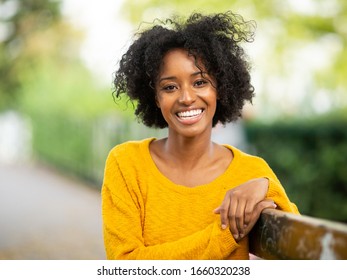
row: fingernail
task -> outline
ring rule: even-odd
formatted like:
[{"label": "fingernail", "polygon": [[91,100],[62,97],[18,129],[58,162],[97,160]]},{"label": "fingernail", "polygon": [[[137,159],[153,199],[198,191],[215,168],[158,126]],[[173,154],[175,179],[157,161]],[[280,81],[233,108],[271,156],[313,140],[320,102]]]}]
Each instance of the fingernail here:
[{"label": "fingernail", "polygon": [[245,223],[243,227],[244,229],[247,228],[248,225],[246,224]]},{"label": "fingernail", "polygon": [[274,207],[276,208],[277,206],[278,205],[274,203]]},{"label": "fingernail", "polygon": [[239,237],[239,235],[235,234],[233,236],[236,241]]},{"label": "fingernail", "polygon": [[244,236],[244,234],[240,234],[240,238],[243,238]]},{"label": "fingernail", "polygon": [[225,224],[222,224],[221,227],[224,231],[227,227]]}]

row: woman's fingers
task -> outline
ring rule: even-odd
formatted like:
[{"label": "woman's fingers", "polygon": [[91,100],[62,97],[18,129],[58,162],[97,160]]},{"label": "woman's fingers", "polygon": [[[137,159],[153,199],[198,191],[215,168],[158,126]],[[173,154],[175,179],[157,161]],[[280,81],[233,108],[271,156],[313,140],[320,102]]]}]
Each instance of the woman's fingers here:
[{"label": "woman's fingers", "polygon": [[244,237],[247,233],[246,230],[252,218],[252,215],[254,211],[254,201],[249,202],[245,199],[236,195],[232,192],[228,192],[225,197],[221,205],[213,211],[216,214],[220,214],[221,224],[222,229],[226,229],[228,227],[235,240],[238,241]]},{"label": "woman's fingers", "polygon": [[231,233],[237,241],[244,237],[249,231],[251,229],[258,218],[262,210],[266,208],[273,207],[273,202],[264,200],[268,189],[269,181],[265,178],[259,178],[250,180],[243,184],[238,186],[227,192],[220,206],[214,210],[214,213],[220,214],[221,226],[223,230],[229,227]]},{"label": "woman's fingers", "polygon": [[255,208],[255,211],[257,215],[256,219],[258,219],[262,211],[267,208],[276,208],[277,206],[273,200],[269,199],[264,199],[257,204]]},{"label": "woman's fingers", "polygon": [[244,211],[244,224],[243,229],[247,228],[247,227],[250,223],[252,218],[252,214],[254,209],[254,203],[247,203]]},{"label": "woman's fingers", "polygon": [[236,213],[238,205],[238,201],[234,198],[232,192],[227,192],[227,193],[222,203],[219,207],[214,210],[214,213],[219,214],[220,214],[221,224],[222,229],[225,229],[229,227],[229,229],[232,234],[236,240],[238,240],[240,235],[239,229],[240,227],[241,226],[236,224],[240,222],[239,218],[237,223],[236,220]]},{"label": "woman's fingers", "polygon": [[236,213],[238,206],[238,201],[236,200],[231,203],[229,207],[228,220],[230,232],[231,232],[235,239],[236,240],[240,239],[239,238],[240,233],[239,231],[239,227],[238,222],[239,224],[240,220],[236,220]]},{"label": "woman's fingers", "polygon": [[236,238],[237,240],[240,236],[241,238],[243,237],[244,225],[244,217],[246,204],[246,200],[242,199],[241,199],[239,200],[238,201],[237,206],[235,210],[235,214],[234,216],[230,216],[229,219],[229,223],[232,224],[232,223],[230,220],[230,219],[234,220],[234,222],[236,226],[237,231],[236,234],[237,234]]},{"label": "woman's fingers", "polygon": [[214,213],[219,214],[220,214],[221,224],[222,229],[226,229],[229,225],[229,221],[228,217],[229,213],[230,199],[228,194],[227,194],[224,199],[222,203],[219,207],[214,210]]},{"label": "woman's fingers", "polygon": [[256,204],[256,205],[252,213],[250,222],[244,230],[244,235],[246,235],[250,232],[257,221],[261,213],[264,209],[269,208],[275,209],[277,206],[274,202],[273,200],[266,199]]}]

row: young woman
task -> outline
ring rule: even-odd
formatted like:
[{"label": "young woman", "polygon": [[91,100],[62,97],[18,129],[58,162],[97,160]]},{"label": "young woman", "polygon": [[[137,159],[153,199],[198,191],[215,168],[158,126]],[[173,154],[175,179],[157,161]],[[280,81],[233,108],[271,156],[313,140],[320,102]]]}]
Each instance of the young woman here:
[{"label": "young woman", "polygon": [[264,208],[275,208],[298,214],[297,207],[290,201],[275,174],[263,159],[245,153],[231,146],[214,143],[211,139],[212,128],[219,122],[223,124],[236,120],[240,115],[244,103],[252,100],[254,90],[250,82],[249,68],[239,42],[252,40],[254,24],[230,12],[210,15],[193,14],[184,22],[168,20],[139,34],[122,58],[114,80],[116,98],[126,93],[136,104],[136,114],[146,126],[161,128],[168,127],[168,136],[162,139],[153,138],[123,143],[113,148],[107,159],[102,194],[102,210],[105,246],[108,259],[249,259],[248,234]]}]

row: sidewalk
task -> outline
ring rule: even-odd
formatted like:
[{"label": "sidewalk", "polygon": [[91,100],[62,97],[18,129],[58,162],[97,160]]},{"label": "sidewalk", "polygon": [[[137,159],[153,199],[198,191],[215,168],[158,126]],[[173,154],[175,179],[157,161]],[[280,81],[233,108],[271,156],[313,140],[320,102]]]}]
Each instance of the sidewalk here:
[{"label": "sidewalk", "polygon": [[44,167],[26,164],[20,165],[0,165],[0,260],[47,260],[92,260],[105,259],[102,236],[101,205],[99,188],[92,188],[70,178],[65,178],[60,174]]}]

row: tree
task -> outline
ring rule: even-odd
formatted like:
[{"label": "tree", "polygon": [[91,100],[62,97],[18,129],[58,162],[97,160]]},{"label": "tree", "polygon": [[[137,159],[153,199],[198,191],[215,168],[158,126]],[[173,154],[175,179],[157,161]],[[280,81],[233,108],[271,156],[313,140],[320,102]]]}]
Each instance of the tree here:
[{"label": "tree", "polygon": [[122,15],[137,26],[142,22],[151,22],[156,18],[161,18],[169,17],[173,14],[187,15],[194,11],[205,13],[222,12],[230,9],[244,16],[245,20],[254,19],[258,25],[255,42],[245,47],[249,53],[254,69],[252,74],[257,96],[255,102],[256,114],[264,118],[268,118],[298,115],[302,116],[323,113],[347,107],[347,97],[345,93],[347,89],[347,66],[344,61],[347,56],[347,33],[346,29],[347,7],[346,1],[340,0],[329,1],[319,0],[298,1],[292,0],[267,0],[263,1],[247,0],[233,0],[229,1],[211,0],[174,0],[170,1],[156,0],[139,1],[129,0],[124,3]]},{"label": "tree", "polygon": [[56,59],[58,62],[57,56],[66,57],[71,49],[67,50],[67,47],[72,44],[71,28],[62,21],[60,11],[60,2],[52,0],[27,0],[23,1],[13,0],[0,0],[0,28],[2,31],[0,38],[0,110],[6,107],[15,107],[24,85],[23,77],[34,72],[46,60]]}]

